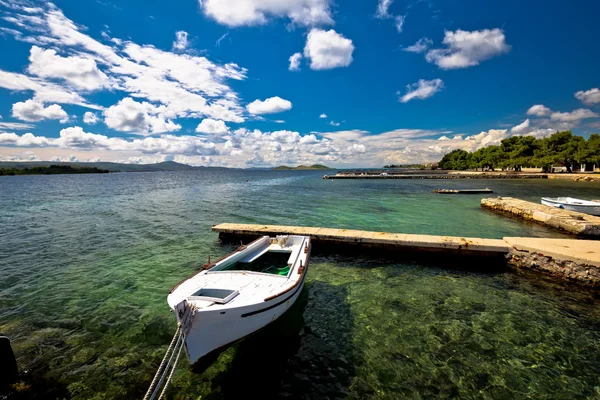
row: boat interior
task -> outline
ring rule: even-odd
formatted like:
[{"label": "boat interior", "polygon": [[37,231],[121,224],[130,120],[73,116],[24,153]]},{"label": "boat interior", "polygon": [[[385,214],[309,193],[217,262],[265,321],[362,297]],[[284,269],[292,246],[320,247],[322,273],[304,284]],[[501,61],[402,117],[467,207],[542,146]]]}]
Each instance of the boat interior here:
[{"label": "boat interior", "polygon": [[268,237],[260,239],[252,245],[252,250],[247,252],[240,258],[234,257],[225,260],[209,271],[248,271],[275,275],[284,276],[288,276],[302,249],[303,240],[297,240],[302,238],[291,236],[281,236],[272,241]]}]

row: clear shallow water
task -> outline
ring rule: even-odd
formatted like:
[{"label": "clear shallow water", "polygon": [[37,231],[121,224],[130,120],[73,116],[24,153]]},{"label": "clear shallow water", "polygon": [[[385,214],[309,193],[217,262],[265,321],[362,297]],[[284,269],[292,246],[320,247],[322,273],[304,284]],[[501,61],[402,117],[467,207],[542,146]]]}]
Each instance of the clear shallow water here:
[{"label": "clear shallow water", "polygon": [[[560,233],[480,210],[480,196],[444,196],[431,193],[436,187],[493,188],[497,194],[539,201],[540,196],[571,195],[584,198],[600,198],[598,184],[545,181],[327,181],[318,172],[206,171],[196,172],[4,177],[0,181],[0,332],[11,336],[21,369],[27,371],[22,391],[13,398],[142,398],[174,331],[175,322],[166,305],[166,294],[173,285],[206,262],[208,256],[217,257],[230,252],[233,247],[219,244],[209,226],[222,222],[288,224],[481,237],[524,236],[562,237]],[[494,398],[575,398],[600,396],[600,300],[590,292],[558,285],[534,275],[500,271],[480,273],[439,265],[337,256],[313,257],[302,300],[277,323],[226,351],[204,374],[193,374],[185,362],[181,362],[168,395],[172,398],[296,397],[401,398],[453,397]]]}]

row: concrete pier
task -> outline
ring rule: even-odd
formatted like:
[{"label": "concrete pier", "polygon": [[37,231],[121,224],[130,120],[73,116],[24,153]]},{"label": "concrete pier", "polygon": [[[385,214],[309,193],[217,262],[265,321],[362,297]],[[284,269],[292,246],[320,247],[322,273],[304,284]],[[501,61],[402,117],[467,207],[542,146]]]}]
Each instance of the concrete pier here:
[{"label": "concrete pier", "polygon": [[380,248],[390,250],[402,250],[412,252],[434,252],[458,255],[493,256],[503,256],[509,252],[509,245],[500,239],[489,239],[409,234],[342,229],[311,227],[241,224],[224,223],[212,227],[213,231],[219,232],[219,238],[227,240],[233,240],[239,238],[254,238],[265,235],[275,236],[285,234],[311,236],[314,245],[324,244],[331,245],[350,245],[354,247],[373,248]]},{"label": "concrete pier", "polygon": [[[600,238],[600,217],[592,216],[587,214],[566,210],[509,197],[487,198],[481,200],[481,206],[488,209],[498,212],[507,213],[520,218],[574,234],[594,238]],[[598,245],[600,248],[600,241]]]},{"label": "concrete pier", "polygon": [[[220,238],[227,241],[243,239],[250,240],[265,235],[273,236],[277,235],[290,234],[311,236],[314,245],[322,248],[320,250],[359,248],[376,250],[379,257],[381,250],[413,254],[427,254],[448,257],[476,256],[492,257],[503,260],[505,264],[513,267],[532,270],[593,288],[600,288],[600,242],[591,240],[506,237],[502,239],[489,239],[408,234],[311,227],[223,223],[212,227],[213,231],[218,232]],[[477,267],[487,268],[491,264],[478,262]]]}]

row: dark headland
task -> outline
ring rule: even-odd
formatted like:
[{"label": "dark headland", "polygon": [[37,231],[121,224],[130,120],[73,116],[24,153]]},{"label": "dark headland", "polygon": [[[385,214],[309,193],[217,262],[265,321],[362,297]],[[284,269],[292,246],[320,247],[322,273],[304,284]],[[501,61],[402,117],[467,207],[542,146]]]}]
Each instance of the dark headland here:
[{"label": "dark headland", "polygon": [[324,165],[316,164],[310,166],[300,165],[296,167],[294,167],[284,166],[284,165],[273,168],[273,170],[330,170],[331,168]]}]

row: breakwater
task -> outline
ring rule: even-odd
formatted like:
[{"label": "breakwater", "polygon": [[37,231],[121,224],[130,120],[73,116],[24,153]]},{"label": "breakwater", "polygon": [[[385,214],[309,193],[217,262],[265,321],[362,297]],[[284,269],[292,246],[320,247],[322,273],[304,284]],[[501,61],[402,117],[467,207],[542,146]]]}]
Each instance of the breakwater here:
[{"label": "breakwater", "polygon": [[[481,200],[481,206],[496,212],[506,213],[525,220],[535,222],[550,227],[578,235],[596,238],[600,238],[600,217],[553,207],[509,197],[498,197],[496,198],[485,198]],[[597,246],[600,247],[600,241]]]}]

